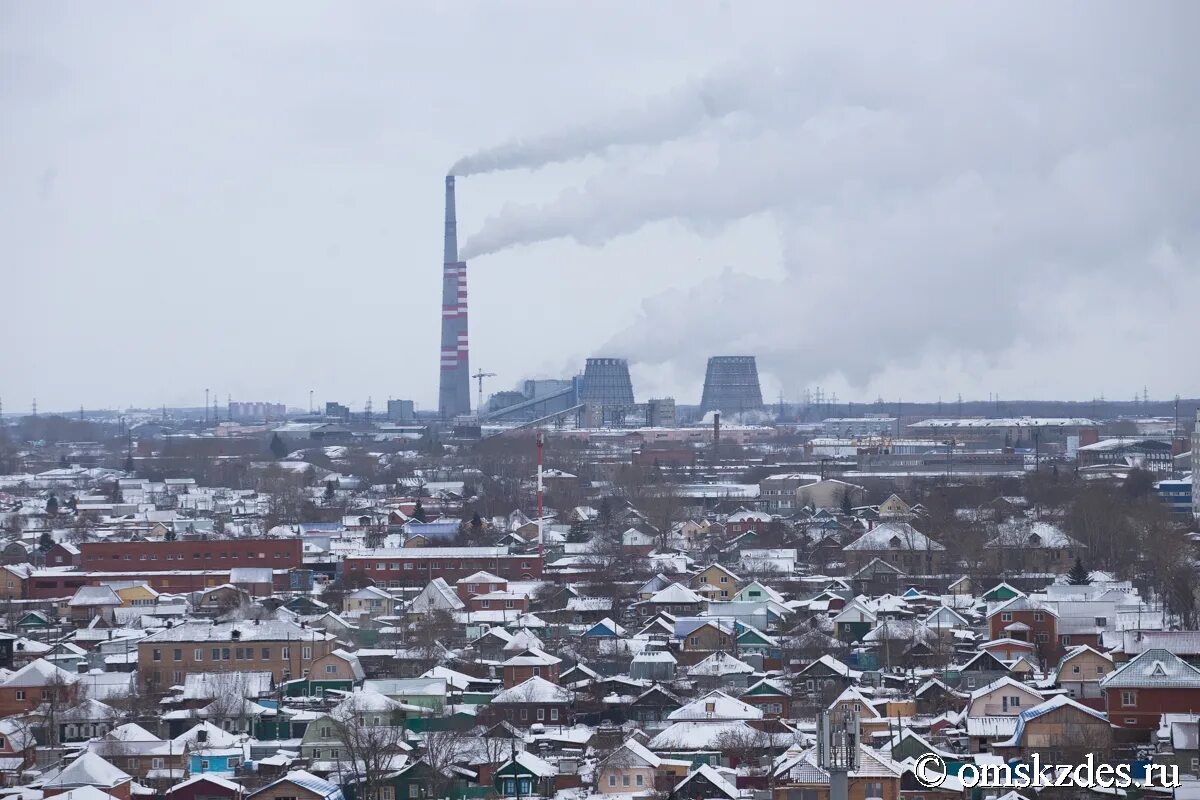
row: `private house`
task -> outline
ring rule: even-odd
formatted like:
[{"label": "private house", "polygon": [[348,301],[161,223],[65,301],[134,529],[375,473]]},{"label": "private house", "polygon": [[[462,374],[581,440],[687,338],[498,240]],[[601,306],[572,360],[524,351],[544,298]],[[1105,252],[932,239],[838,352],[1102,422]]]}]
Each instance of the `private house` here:
[{"label": "private house", "polygon": [[668,720],[671,714],[683,706],[683,702],[661,685],[655,684],[633,699],[629,705],[627,713],[630,719],[638,722],[653,723],[660,723]]},{"label": "private house", "polygon": [[1087,645],[1080,645],[1067,652],[1059,662],[1055,675],[1055,683],[1066,691],[1068,696],[1077,700],[1102,700],[1104,695],[1100,688],[1101,681],[1115,669],[1111,656],[1100,652]]},{"label": "private house", "polygon": [[342,790],[338,785],[320,778],[306,771],[296,770],[254,792],[247,795],[246,800],[345,800]]},{"label": "private house", "polygon": [[99,791],[112,800],[130,800],[132,793],[132,776],[113,765],[102,757],[91,752],[84,752],[60,772],[45,783],[42,788],[46,798],[70,792],[88,787]]},{"label": "private house", "polygon": [[1039,754],[1044,763],[1081,763],[1088,754],[1094,754],[1098,762],[1108,760],[1113,750],[1113,730],[1106,715],[1083,705],[1064,695],[1057,695],[1044,702],[1024,710],[1018,715],[1016,728],[1010,740],[994,742],[995,751],[1008,759],[1017,758],[1027,760],[1035,754]]},{"label": "private house", "polygon": [[677,620],[674,635],[679,640],[681,652],[711,652],[732,650],[734,645],[734,626],[725,620],[694,617]]},{"label": "private house", "polygon": [[555,793],[555,780],[558,774],[558,769],[544,759],[525,751],[519,751],[496,770],[493,785],[496,791],[505,797],[553,797]]},{"label": "private house", "polygon": [[[636,739],[631,737],[598,764],[596,775],[597,792],[601,794],[627,794],[640,792],[660,790],[658,775],[669,772],[669,766],[664,759],[652,752]],[[689,765],[685,762],[682,770],[685,774]]]},{"label": "private house", "polygon": [[688,668],[686,674],[700,690],[725,689],[739,691],[746,689],[750,678],[755,672],[754,668],[723,651],[717,651]]},{"label": "private house", "polygon": [[313,661],[305,677],[285,683],[285,693],[289,696],[311,696],[318,697],[332,691],[352,691],[355,686],[360,686],[365,678],[365,671],[357,655],[342,649],[337,649]]},{"label": "private house", "polygon": [[791,694],[787,688],[770,679],[765,678],[756,682],[737,698],[743,702],[756,707],[763,711],[764,718],[789,718],[791,714]]},{"label": "private house", "polygon": [[1032,643],[1035,647],[1037,656],[1047,662],[1056,662],[1062,655],[1064,650],[1058,637],[1058,614],[1040,602],[1025,596],[1019,596],[1012,599],[990,612],[987,616],[989,639],[994,640],[1009,638]]},{"label": "private house", "polygon": [[504,689],[496,694],[487,708],[496,721],[504,721],[521,728],[527,728],[537,723],[549,725],[571,725],[574,696],[572,692],[541,677],[532,677],[518,685]]},{"label": "private house", "polygon": [[466,605],[464,601],[444,578],[438,577],[429,582],[416,597],[414,597],[409,607],[412,611],[422,613],[439,610],[452,612],[464,609]]},{"label": "private house", "polygon": [[79,693],[80,676],[64,670],[43,659],[36,659],[0,681],[0,717],[33,711],[45,702],[61,708],[66,708],[74,705]]},{"label": "private house", "polygon": [[1040,704],[1044,699],[1042,695],[1034,689],[1009,677],[1002,677],[993,683],[971,692],[967,705],[967,714],[973,717],[1016,716],[1024,710]]},{"label": "private house", "polygon": [[934,574],[941,571],[945,547],[914,528],[906,522],[886,521],[878,524],[842,549],[848,568],[856,569],[877,558],[911,575]]},{"label": "private house", "polygon": [[1157,728],[1163,713],[1200,713],[1200,671],[1166,649],[1149,649],[1105,676],[1099,684],[1104,695],[1109,719],[1114,726],[1152,731]]},{"label": "private house", "polygon": [[366,586],[347,595],[343,602],[343,615],[351,617],[365,617],[377,618],[381,616],[391,616],[395,614],[398,602],[386,591],[376,586]]},{"label": "private house", "polygon": [[165,793],[165,800],[241,800],[247,790],[237,783],[213,774],[196,774],[172,787]]},{"label": "private house", "polygon": [[68,602],[69,617],[76,626],[84,626],[96,618],[111,625],[114,621],[114,609],[124,606],[122,599],[109,585],[80,586]]},{"label": "private house", "polygon": [[[815,747],[807,750],[788,751],[784,756],[775,762],[773,800],[790,800],[798,797],[807,800],[830,800],[830,774],[819,766]],[[902,766],[868,747],[861,747],[859,770],[849,772],[847,784],[849,800],[899,800]]]},{"label": "private house", "polygon": [[514,654],[502,662],[503,684],[506,688],[512,688],[534,677],[542,678],[552,683],[558,683],[562,659],[551,655],[538,648],[530,648]]},{"label": "private house", "polygon": [[947,670],[942,679],[953,688],[970,692],[989,685],[1004,677],[1012,677],[1009,667],[994,654],[983,649],[957,669]]},{"label": "private house", "polygon": [[719,564],[711,564],[694,576],[691,582],[697,593],[704,595],[713,600],[729,600],[738,592],[741,579],[731,571]]},{"label": "private house", "polygon": [[1069,536],[1058,526],[1048,523],[1022,519],[999,523],[998,528],[999,534],[987,542],[985,546],[990,567],[998,573],[1067,573],[1073,566],[1076,558],[1083,555],[1086,546]]}]

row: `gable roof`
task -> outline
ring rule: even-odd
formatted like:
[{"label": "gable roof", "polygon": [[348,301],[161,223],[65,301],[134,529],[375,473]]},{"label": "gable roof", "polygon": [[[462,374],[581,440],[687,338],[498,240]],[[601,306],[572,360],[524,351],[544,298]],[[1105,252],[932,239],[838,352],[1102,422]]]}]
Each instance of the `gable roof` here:
[{"label": "gable roof", "polygon": [[1107,716],[1100,712],[1082,705],[1067,695],[1059,694],[1029,709],[1023,711],[1018,715],[1015,731],[1009,740],[995,743],[997,747],[1019,746],[1027,722],[1033,720],[1062,708],[1073,708],[1106,723],[1108,722]]},{"label": "gable roof", "polygon": [[845,551],[888,551],[893,550],[917,552],[924,551],[944,551],[945,547],[928,537],[905,522],[888,521],[880,523],[853,542],[841,548]]},{"label": "gable roof", "polygon": [[1165,649],[1153,648],[1143,652],[1102,679],[1100,683],[1101,688],[1200,688],[1200,670],[1189,664],[1178,656]]}]

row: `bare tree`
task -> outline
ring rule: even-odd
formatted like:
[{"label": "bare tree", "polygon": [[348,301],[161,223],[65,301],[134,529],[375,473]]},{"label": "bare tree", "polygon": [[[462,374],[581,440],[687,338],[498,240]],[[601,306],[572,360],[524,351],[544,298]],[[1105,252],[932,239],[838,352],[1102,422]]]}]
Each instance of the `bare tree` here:
[{"label": "bare tree", "polygon": [[398,769],[399,756],[405,751],[406,732],[404,726],[394,724],[396,720],[391,712],[380,714],[361,706],[356,700],[362,693],[357,693],[340,704],[330,715],[336,738],[346,752],[346,757],[339,762],[343,772],[343,781],[352,783],[359,787],[359,796],[365,800],[380,800],[380,791],[388,777]]}]

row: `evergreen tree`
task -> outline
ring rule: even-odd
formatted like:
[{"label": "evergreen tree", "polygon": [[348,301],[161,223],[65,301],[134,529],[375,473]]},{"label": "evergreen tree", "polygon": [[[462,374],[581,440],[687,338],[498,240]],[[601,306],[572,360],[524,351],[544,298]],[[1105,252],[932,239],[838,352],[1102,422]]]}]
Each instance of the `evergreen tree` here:
[{"label": "evergreen tree", "polygon": [[1080,558],[1077,557],[1074,565],[1068,574],[1068,583],[1071,585],[1088,585],[1091,583],[1088,571],[1085,568]]},{"label": "evergreen tree", "polygon": [[324,496],[326,503],[333,501],[335,497],[335,487],[333,481],[326,481],[325,485]]},{"label": "evergreen tree", "polygon": [[413,519],[423,523],[427,522],[425,511],[421,502],[418,498],[412,516]]},{"label": "evergreen tree", "polygon": [[77,509],[77,498],[73,495],[67,500],[66,506],[70,511],[74,513]]},{"label": "evergreen tree", "polygon": [[282,459],[287,455],[288,451],[286,445],[279,435],[274,433],[269,446],[271,452],[277,460]]},{"label": "evergreen tree", "polygon": [[164,541],[176,541],[176,534],[173,527],[168,528],[164,534]]},{"label": "evergreen tree", "polygon": [[483,522],[478,512],[475,512],[472,517],[470,524],[474,535],[478,536],[482,532]]},{"label": "evergreen tree", "polygon": [[44,531],[39,538],[38,549],[43,553],[47,552],[55,543],[54,539],[49,531]]},{"label": "evergreen tree", "polygon": [[843,514],[847,516],[853,516],[853,508],[849,490],[842,494],[841,510]]},{"label": "evergreen tree", "polygon": [[133,474],[135,470],[134,460],[131,452],[126,457],[124,464],[124,471],[129,474]]},{"label": "evergreen tree", "polygon": [[46,503],[46,513],[50,516],[56,516],[58,512],[59,506],[58,500],[54,494],[51,494]]}]

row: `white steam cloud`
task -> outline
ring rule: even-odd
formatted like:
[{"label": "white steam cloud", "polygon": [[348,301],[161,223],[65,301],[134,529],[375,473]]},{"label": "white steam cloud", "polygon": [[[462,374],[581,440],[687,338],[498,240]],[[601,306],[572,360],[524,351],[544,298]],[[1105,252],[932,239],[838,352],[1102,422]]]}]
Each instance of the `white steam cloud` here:
[{"label": "white steam cloud", "polygon": [[1016,342],[1054,335],[1054,316],[1081,297],[1097,298],[1129,284],[1174,297],[1184,287],[1200,288],[1200,163],[1193,146],[1200,138],[1200,106],[1180,101],[1200,61],[1180,35],[1183,19],[1106,7],[1108,15],[1086,11],[1028,39],[1024,24],[981,40],[951,41],[934,55],[916,57],[912,52],[816,54],[794,62],[731,70],[681,89],[617,121],[495,148],[461,161],[455,170],[530,168],[630,145],[658,145],[665,169],[638,171],[612,168],[540,205],[506,205],[465,242],[462,255],[469,259],[513,247],[564,238],[595,247],[655,223],[673,220],[706,234],[750,216],[768,214],[779,229],[785,275],[772,281],[729,271],[712,280],[647,299],[634,325],[605,344],[604,351],[631,353],[639,362],[660,364],[725,352],[754,352],[774,374],[841,375],[860,385],[900,361],[999,353]]}]

